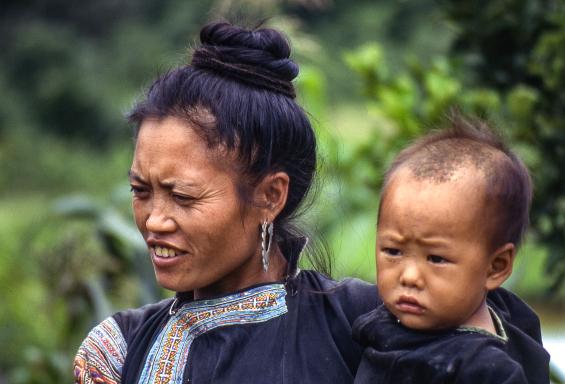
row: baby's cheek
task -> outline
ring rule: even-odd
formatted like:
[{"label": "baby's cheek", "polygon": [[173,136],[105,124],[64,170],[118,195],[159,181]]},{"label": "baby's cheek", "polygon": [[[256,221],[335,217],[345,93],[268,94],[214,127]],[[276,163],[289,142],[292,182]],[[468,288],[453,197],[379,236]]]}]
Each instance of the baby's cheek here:
[{"label": "baby's cheek", "polygon": [[388,295],[395,285],[394,280],[391,276],[391,274],[385,271],[381,271],[377,276],[377,285],[379,292],[382,295],[380,296],[384,296]]}]

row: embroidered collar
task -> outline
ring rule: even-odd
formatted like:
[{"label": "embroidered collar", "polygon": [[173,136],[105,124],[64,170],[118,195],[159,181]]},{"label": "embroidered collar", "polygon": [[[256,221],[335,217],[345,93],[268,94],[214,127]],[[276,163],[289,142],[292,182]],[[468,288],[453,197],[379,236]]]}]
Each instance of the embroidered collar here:
[{"label": "embroidered collar", "polygon": [[284,284],[283,283],[265,284],[217,298],[190,301],[182,303],[171,315],[164,327],[158,334],[153,342],[145,361],[144,367],[138,383],[157,383],[165,384],[181,381],[192,342],[200,335],[219,327],[264,322],[287,313],[286,298],[286,290]]},{"label": "embroidered collar", "polygon": [[194,295],[193,291],[181,292],[177,292],[169,308],[169,315],[173,315],[177,313],[181,307],[188,306],[191,308],[197,308],[200,306],[213,305],[227,301],[231,301],[232,299],[244,297],[254,292],[281,286],[284,288],[284,282],[270,282],[266,283],[261,283],[246,287],[226,295],[215,296],[215,297],[204,299],[194,299]]}]

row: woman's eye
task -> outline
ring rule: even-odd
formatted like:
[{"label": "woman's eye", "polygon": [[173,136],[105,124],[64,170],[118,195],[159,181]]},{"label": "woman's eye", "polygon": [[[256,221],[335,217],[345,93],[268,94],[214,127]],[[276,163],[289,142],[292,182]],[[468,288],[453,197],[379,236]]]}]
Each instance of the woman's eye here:
[{"label": "woman's eye", "polygon": [[173,193],[172,196],[176,201],[182,204],[185,204],[193,201],[194,199],[194,198],[190,196]]},{"label": "woman's eye", "polygon": [[134,185],[131,185],[130,191],[132,192],[134,196],[140,196],[147,192],[145,188],[143,187],[138,186]]},{"label": "woman's eye", "polygon": [[439,264],[446,263],[448,260],[441,256],[435,255],[429,255],[428,257],[428,261],[432,262],[430,263]]},{"label": "woman's eye", "polygon": [[400,250],[395,248],[390,248],[386,247],[382,249],[383,250],[381,251],[390,256],[399,256],[402,254]]}]

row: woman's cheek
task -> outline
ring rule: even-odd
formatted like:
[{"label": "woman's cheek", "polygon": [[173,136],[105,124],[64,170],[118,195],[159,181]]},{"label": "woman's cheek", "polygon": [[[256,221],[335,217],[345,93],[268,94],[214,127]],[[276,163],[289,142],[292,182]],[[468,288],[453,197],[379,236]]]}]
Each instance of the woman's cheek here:
[{"label": "woman's cheek", "polygon": [[145,218],[144,220],[145,215],[142,203],[134,200],[132,205],[133,211],[134,220],[136,224],[136,225],[140,231],[144,232],[145,224]]}]

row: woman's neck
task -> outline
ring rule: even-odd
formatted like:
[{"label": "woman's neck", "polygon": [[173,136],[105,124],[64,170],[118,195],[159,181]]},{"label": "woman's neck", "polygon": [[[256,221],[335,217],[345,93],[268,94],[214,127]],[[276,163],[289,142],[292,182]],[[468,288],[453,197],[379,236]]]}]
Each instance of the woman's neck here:
[{"label": "woman's neck", "polygon": [[193,292],[195,300],[204,299],[212,297],[217,297],[234,292],[259,284],[283,281],[286,275],[287,263],[278,246],[272,249],[270,253],[270,262],[268,270],[264,271],[261,264],[257,262],[256,258],[251,259],[250,262],[254,263],[252,269],[247,265],[243,265],[239,271],[235,271],[230,275],[206,287],[195,289]]}]

